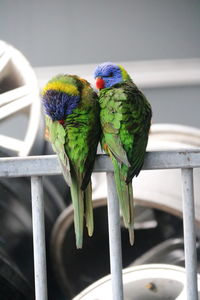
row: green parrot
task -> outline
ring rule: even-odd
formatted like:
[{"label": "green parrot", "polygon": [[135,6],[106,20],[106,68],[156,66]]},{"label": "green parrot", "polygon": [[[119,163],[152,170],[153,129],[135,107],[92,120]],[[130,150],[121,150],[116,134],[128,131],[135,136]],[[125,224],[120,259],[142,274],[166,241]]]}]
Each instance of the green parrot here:
[{"label": "green parrot", "polygon": [[74,222],[77,248],[82,248],[83,240],[84,219],[87,227],[89,236],[93,235],[93,215],[92,198],[91,175],[96,154],[98,144],[100,137],[100,129],[99,108],[98,97],[87,81],[75,75],[58,75],[50,80],[42,90],[42,101],[45,113],[46,125],[48,137],[54,150],[57,154],[62,168],[64,178],[70,187],[71,194],[74,210]]},{"label": "green parrot", "polygon": [[151,121],[152,113],[151,107],[143,93],[139,90],[123,67],[109,62],[100,64],[96,68],[94,74],[96,81],[96,86],[99,91],[100,117],[102,132],[101,144],[103,149],[110,157],[112,161],[114,169],[114,174],[117,192],[120,204],[120,207],[125,226],[129,231],[129,235],[131,246],[134,242],[134,211],[133,198],[132,181],[133,177],[138,175],[142,167],[146,150]]}]

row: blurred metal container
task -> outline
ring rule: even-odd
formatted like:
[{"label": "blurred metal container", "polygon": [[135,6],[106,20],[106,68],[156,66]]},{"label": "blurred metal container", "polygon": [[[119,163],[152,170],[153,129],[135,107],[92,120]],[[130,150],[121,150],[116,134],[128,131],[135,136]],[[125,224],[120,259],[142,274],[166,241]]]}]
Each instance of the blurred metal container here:
[{"label": "blurred metal container", "polygon": [[[184,287],[185,279],[185,269],[180,267],[170,265],[162,264],[150,264],[148,265],[144,265],[133,267],[128,268],[123,271],[124,295],[124,300],[161,300],[165,299],[172,300],[182,300],[186,299],[185,291]],[[106,276],[93,284],[83,291],[77,296],[72,300],[99,300],[112,299],[111,284],[110,276]],[[198,282],[200,286],[200,276],[198,276]],[[199,296],[200,294],[200,287],[199,288]]]}]

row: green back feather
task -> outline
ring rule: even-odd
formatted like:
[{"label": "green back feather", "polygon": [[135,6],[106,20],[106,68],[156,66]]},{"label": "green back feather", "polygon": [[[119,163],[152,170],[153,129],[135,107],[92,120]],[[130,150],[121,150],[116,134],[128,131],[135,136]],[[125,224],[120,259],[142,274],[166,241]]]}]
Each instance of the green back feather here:
[{"label": "green back feather", "polygon": [[70,165],[68,157],[65,150],[65,141],[66,133],[62,125],[58,122],[54,122],[47,116],[45,116],[46,123],[46,127],[48,134],[49,139],[52,145],[53,150],[57,153],[59,160],[63,173],[63,175],[68,185],[71,186],[71,182]]}]

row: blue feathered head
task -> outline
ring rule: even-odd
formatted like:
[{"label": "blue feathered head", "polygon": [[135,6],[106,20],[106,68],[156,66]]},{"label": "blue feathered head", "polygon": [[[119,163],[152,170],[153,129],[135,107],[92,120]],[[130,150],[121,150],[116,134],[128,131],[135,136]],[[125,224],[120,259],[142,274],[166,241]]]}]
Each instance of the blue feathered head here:
[{"label": "blue feathered head", "polygon": [[107,88],[111,87],[116,84],[120,83],[127,80],[131,80],[131,78],[130,77],[126,71],[122,66],[113,64],[114,63],[106,62],[97,66],[94,72],[94,77],[96,80],[96,85],[98,89]]}]

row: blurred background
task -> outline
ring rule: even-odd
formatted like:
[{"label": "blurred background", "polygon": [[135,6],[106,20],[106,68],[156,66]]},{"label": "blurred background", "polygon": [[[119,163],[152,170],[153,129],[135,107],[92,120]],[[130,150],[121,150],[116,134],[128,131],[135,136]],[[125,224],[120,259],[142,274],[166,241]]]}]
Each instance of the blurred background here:
[{"label": "blurred background", "polygon": [[[45,127],[40,104],[40,88],[56,73],[71,73],[81,75],[93,84],[92,75],[95,65],[106,60],[123,64],[135,82],[144,92],[152,106],[153,112],[153,126],[148,150],[187,148],[200,148],[200,104],[199,100],[200,90],[200,2],[196,0],[170,0],[166,1],[150,0],[100,1],[38,0],[33,1],[21,0],[0,0],[0,157],[54,154],[44,136]],[[69,189],[65,185],[62,176],[48,177],[44,178],[48,268],[49,299],[70,299],[91,283],[109,273],[107,221],[106,216],[106,190],[105,177],[95,175],[93,179],[95,207],[96,229],[94,237],[90,240],[86,237],[84,250],[78,252],[74,246],[73,225],[61,226],[61,220],[71,220],[72,209],[70,205]],[[128,244],[127,234],[122,225],[122,239],[124,267],[135,264],[156,262],[184,266],[180,177],[178,172],[177,171],[142,172],[135,184],[135,195],[137,207],[136,226],[137,245],[132,249]],[[8,180],[0,179],[0,299],[30,299],[33,293],[32,237],[29,180],[23,178]],[[195,180],[196,214],[198,233],[200,221],[199,194],[199,184],[200,175],[197,169]],[[199,245],[197,239],[197,248],[199,256]],[[62,241],[56,238],[62,236]]]},{"label": "blurred background", "polygon": [[[50,0],[32,1],[19,0],[14,3],[10,0],[1,0],[0,7],[0,35],[1,39],[11,44],[24,54],[33,67],[67,65],[97,63],[105,61],[121,62],[126,61],[145,61],[169,59],[198,59],[200,55],[200,41],[199,36],[200,20],[199,16],[200,10],[200,4],[198,0],[176,0],[160,1],[152,0],[100,1],[78,0],[72,1],[62,0],[54,1]],[[153,107],[155,122],[170,122],[181,123],[199,127],[198,106],[199,86],[192,84],[189,86],[173,86],[173,88],[165,87],[153,89],[145,88],[146,93]],[[185,69],[181,73],[186,76],[189,67],[199,66],[199,60],[192,62],[188,62]],[[176,65],[174,61],[170,67],[175,69]],[[156,62],[149,67],[151,68],[157,67]],[[162,64],[158,70],[162,71]],[[180,111],[181,106],[181,113],[177,114],[176,111]],[[137,76],[133,69],[133,75]],[[40,73],[37,74],[40,80]]]},{"label": "blurred background", "polygon": [[200,48],[199,33],[199,27],[200,23],[199,16],[200,4],[198,0],[185,1],[187,0],[165,1],[147,0],[133,1],[135,0],[118,1],[120,0],[101,1],[79,0],[73,1],[57,0],[59,1],[45,0],[37,0],[33,1],[17,0],[14,5],[12,0],[2,0],[0,5],[1,11],[0,27],[1,29],[1,39],[11,43],[25,55],[33,66],[44,66],[70,64],[93,63],[105,61],[144,60],[178,58],[194,58],[199,57]]}]

